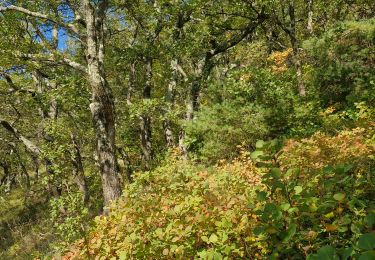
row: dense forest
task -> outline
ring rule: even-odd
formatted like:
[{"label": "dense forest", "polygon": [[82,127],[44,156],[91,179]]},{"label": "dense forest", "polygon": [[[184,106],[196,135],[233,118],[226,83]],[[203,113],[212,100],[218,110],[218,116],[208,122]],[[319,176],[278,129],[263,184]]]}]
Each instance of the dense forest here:
[{"label": "dense forest", "polygon": [[375,260],[375,4],[370,0],[34,0],[0,0],[0,259],[268,259],[348,259]]}]

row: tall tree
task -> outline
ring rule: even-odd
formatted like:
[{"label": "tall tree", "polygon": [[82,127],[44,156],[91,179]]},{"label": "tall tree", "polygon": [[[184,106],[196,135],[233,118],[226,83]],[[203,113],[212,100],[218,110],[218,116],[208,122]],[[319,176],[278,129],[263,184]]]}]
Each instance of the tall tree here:
[{"label": "tall tree", "polygon": [[[53,50],[50,47],[56,44],[56,37],[50,38],[50,45],[39,44],[39,52],[32,52],[9,54],[21,62],[25,59],[35,63],[61,65],[67,66],[86,76],[91,89],[92,97],[90,107],[97,143],[97,151],[102,182],[103,193],[105,205],[118,198],[121,194],[121,188],[116,158],[115,139],[115,127],[114,104],[110,88],[106,77],[105,68],[105,53],[106,35],[105,25],[109,3],[108,1],[93,1],[85,0],[83,1],[69,1],[44,3],[29,5],[32,9],[40,8],[36,11],[30,10],[25,7],[28,3],[22,1],[9,5],[4,5],[0,7],[0,12],[4,13],[12,11],[33,18],[37,27],[41,27],[51,25],[59,30],[65,30],[73,41],[75,39],[79,47],[85,55],[85,65],[68,57],[67,53],[60,50]],[[35,30],[29,27],[27,29],[29,34],[35,35]],[[73,18],[69,17],[70,13],[74,13]],[[1,19],[7,19],[6,15]],[[62,7],[66,8],[61,11]]]}]

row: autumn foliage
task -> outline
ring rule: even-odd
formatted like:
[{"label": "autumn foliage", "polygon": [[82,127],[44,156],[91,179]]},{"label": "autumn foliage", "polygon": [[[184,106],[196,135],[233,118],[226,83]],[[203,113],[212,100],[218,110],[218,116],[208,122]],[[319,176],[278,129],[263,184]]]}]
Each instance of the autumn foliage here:
[{"label": "autumn foliage", "polygon": [[[95,226],[85,239],[78,240],[65,259],[100,257],[107,259],[114,257],[121,259],[150,259],[156,256],[161,259],[221,259],[281,257],[288,255],[314,258],[326,252],[333,255],[343,255],[349,249],[351,255],[368,254],[364,247],[356,242],[374,226],[374,206],[369,200],[374,194],[374,177],[369,174],[368,167],[374,164],[374,128],[371,124],[368,128],[356,128],[343,131],[333,136],[317,132],[309,138],[287,140],[281,150],[275,151],[272,142],[257,142],[257,150],[253,153],[248,153],[242,146],[238,146],[241,155],[236,159],[228,162],[222,160],[214,167],[193,166],[175,158],[169,158],[171,162],[151,172],[139,174],[134,183],[127,187],[121,200],[111,208],[111,214],[107,216],[100,216],[95,219]],[[334,245],[344,245],[336,249]],[[322,248],[325,244],[331,246]]]}]

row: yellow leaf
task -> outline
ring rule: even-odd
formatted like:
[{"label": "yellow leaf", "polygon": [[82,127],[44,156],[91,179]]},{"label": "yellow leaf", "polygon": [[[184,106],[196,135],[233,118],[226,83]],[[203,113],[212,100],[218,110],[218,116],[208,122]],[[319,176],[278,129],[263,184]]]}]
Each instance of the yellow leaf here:
[{"label": "yellow leaf", "polygon": [[337,230],[338,228],[339,227],[330,224],[326,224],[325,227],[326,231],[329,232],[333,232]]},{"label": "yellow leaf", "polygon": [[327,214],[324,216],[328,219],[330,219],[334,217],[334,212],[331,212]]},{"label": "yellow leaf", "polygon": [[169,254],[169,250],[167,249],[168,248],[164,249],[162,253],[163,253],[164,256],[167,256]]}]

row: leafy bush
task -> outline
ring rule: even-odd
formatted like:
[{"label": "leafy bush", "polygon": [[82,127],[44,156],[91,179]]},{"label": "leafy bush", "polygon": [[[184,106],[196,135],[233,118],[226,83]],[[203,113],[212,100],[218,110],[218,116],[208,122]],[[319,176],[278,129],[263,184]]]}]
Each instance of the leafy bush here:
[{"label": "leafy bush", "polygon": [[228,162],[221,160],[217,166],[208,169],[198,165],[194,166],[175,160],[151,172],[138,174],[134,183],[126,188],[122,199],[112,207],[110,215],[97,217],[95,225],[87,238],[79,240],[67,257],[89,258],[93,256],[106,258],[117,257],[121,259],[148,259],[153,258],[168,259],[172,258],[183,259],[218,259],[227,258],[284,259],[288,258],[331,259],[339,256],[343,259],[350,257],[362,259],[371,259],[374,245],[372,231],[375,221],[374,134],[375,130],[372,125],[366,129],[358,128],[344,131],[335,136],[317,133],[308,139],[287,141],[285,146],[281,149],[282,142],[275,140],[268,142],[260,141],[256,143],[256,150],[251,153],[241,146],[237,147],[241,154],[239,158]]},{"label": "leafy bush", "polygon": [[200,159],[211,161],[217,161],[221,159],[231,159],[238,155],[236,146],[243,143],[248,144],[254,143],[258,139],[264,138],[268,131],[265,121],[262,108],[251,104],[245,105],[240,103],[223,101],[225,102],[208,107],[204,107],[198,115],[196,120],[187,126],[187,131],[189,139],[189,148],[197,153]]},{"label": "leafy bush", "polygon": [[54,230],[58,241],[64,241],[65,244],[54,245],[57,249],[61,249],[61,246],[65,246],[71,243],[78,238],[84,234],[85,229],[88,219],[88,208],[85,207],[82,200],[82,194],[78,193],[72,193],[56,198],[52,198],[49,203],[50,205],[50,219],[54,224]]},{"label": "leafy bush", "polygon": [[126,188],[122,200],[113,208],[109,217],[102,216],[96,218],[96,226],[91,233],[88,241],[82,240],[78,242],[79,253],[82,257],[97,256],[103,256],[107,258],[116,256],[122,259],[148,259],[157,257],[186,259],[196,257],[213,259],[232,256],[241,257],[249,256],[247,244],[251,239],[251,228],[255,222],[251,211],[247,206],[249,199],[254,197],[254,183],[257,183],[257,175],[251,161],[242,162],[237,159],[235,168],[242,174],[233,174],[223,166],[215,167],[207,170],[200,166],[191,166],[179,161],[158,168],[152,172],[140,174],[136,179],[135,183]]},{"label": "leafy bush", "polygon": [[[258,191],[258,198],[263,203],[254,206],[261,207],[257,214],[262,223],[254,232],[267,244],[273,258],[306,257],[310,259],[339,259],[346,259],[351,256],[357,259],[371,259],[372,250],[375,245],[371,234],[375,221],[375,193],[374,128],[370,127],[366,129],[356,128],[349,131],[344,131],[333,137],[318,133],[310,138],[299,141],[288,141],[286,145],[281,151],[270,153],[265,145],[260,146],[252,155],[263,166],[269,168],[268,173],[263,176],[263,182],[267,189]],[[311,254],[318,249],[317,254]]]},{"label": "leafy bush", "polygon": [[341,102],[352,104],[355,102],[364,101],[374,105],[375,97],[375,77],[373,70],[375,59],[374,45],[375,43],[375,19],[356,22],[346,22],[329,31],[319,38],[314,38],[305,42],[304,46],[312,60],[309,64],[313,66],[313,78],[312,83],[317,89],[320,97],[325,105]]}]

